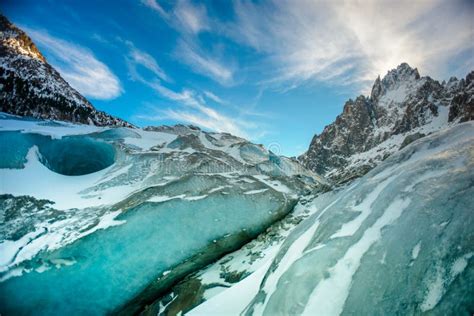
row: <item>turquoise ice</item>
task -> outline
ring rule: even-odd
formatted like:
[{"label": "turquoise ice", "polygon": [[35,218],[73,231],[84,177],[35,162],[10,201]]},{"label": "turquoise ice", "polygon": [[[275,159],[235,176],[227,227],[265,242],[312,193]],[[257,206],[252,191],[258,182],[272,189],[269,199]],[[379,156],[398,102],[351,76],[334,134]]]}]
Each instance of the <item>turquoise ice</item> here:
[{"label": "turquoise ice", "polygon": [[7,314],[104,314],[126,309],[136,311],[175,281],[250,240],[289,212],[296,202],[297,194],[316,187],[319,178],[302,178],[295,176],[301,171],[296,163],[286,158],[278,159],[264,148],[227,134],[208,133],[184,126],[147,130],[119,128],[107,129],[61,123],[8,119],[0,121],[0,139],[2,143],[0,154],[0,175],[2,179],[0,197],[0,233],[0,312]]}]

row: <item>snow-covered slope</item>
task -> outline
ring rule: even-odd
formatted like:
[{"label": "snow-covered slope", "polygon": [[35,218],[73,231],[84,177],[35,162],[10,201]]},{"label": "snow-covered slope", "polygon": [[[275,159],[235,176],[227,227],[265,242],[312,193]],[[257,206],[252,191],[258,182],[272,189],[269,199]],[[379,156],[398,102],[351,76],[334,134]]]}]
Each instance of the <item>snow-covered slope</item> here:
[{"label": "snow-covered slope", "polygon": [[8,21],[6,17],[0,14],[0,111],[23,116],[52,119],[104,126],[132,126],[127,122],[95,109],[92,104],[69,85],[54,68],[49,65],[44,57],[26,34]]},{"label": "snow-covered slope", "polygon": [[126,313],[135,313],[159,297],[178,280],[248,242],[291,211],[299,196],[326,188],[324,180],[290,159],[277,156],[263,147],[226,133],[208,133],[191,126],[157,127],[144,129],[105,128],[54,121],[27,120],[2,113],[0,120],[0,219],[0,310],[1,314],[20,313],[58,314],[71,313],[102,314],[120,310]]},{"label": "snow-covered slope", "polygon": [[[297,225],[290,225],[288,233],[261,252],[261,258],[249,269],[244,250],[228,255],[228,261],[239,258],[231,267],[235,275],[247,271],[253,272],[235,284],[227,284],[213,276],[227,263],[221,261],[198,274],[198,279],[213,288],[209,280],[216,280],[217,293],[209,290],[203,294],[207,300],[185,315],[415,315],[427,312],[434,315],[469,315],[474,309],[474,219],[473,215],[474,195],[474,122],[466,122],[415,141],[390,157],[364,176],[350,184],[319,196],[297,207],[306,209],[307,217]],[[244,262],[239,268],[238,260]]]},{"label": "snow-covered slope", "polygon": [[417,70],[404,63],[389,72],[383,79],[377,78],[373,86],[370,97],[360,96],[355,100],[347,100],[342,114],[337,117],[334,123],[328,125],[320,135],[315,135],[307,152],[299,158],[305,166],[337,182],[344,182],[362,175],[411,141],[454,124],[474,119],[474,71],[467,75],[466,79],[451,78],[448,82],[441,83],[428,77],[420,77]]}]

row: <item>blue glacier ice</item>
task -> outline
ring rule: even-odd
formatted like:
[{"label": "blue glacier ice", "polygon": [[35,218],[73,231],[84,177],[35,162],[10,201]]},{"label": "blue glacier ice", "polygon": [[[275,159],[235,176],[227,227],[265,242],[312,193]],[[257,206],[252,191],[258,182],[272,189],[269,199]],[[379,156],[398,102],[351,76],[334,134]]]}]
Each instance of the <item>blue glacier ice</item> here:
[{"label": "blue glacier ice", "polygon": [[2,149],[0,152],[0,168],[23,168],[26,161],[26,157],[29,149],[32,145],[28,138],[18,132],[0,132],[0,144],[2,144]]},{"label": "blue glacier ice", "polygon": [[69,314],[76,315],[103,314],[116,312],[135,313],[154,300],[176,281],[246,243],[292,210],[299,194],[325,186],[324,180],[306,170],[290,159],[278,159],[266,149],[229,134],[209,133],[187,126],[152,128],[146,130],[122,128],[110,129],[55,122],[11,119],[1,119],[0,124],[1,153],[0,158],[0,220],[0,314]]},{"label": "blue glacier ice", "polygon": [[60,174],[72,176],[77,175],[83,175],[96,172],[104,169],[112,165],[115,160],[115,150],[112,145],[95,139],[90,137],[80,136],[74,136],[70,137],[65,137],[59,140],[54,140],[47,142],[40,147],[39,150],[43,164],[53,171]]},{"label": "blue glacier ice", "polygon": [[[192,254],[225,235],[246,233],[253,237],[263,225],[267,225],[284,213],[284,209],[277,210],[283,202],[269,194],[256,198],[243,199],[238,195],[234,194],[226,196],[218,193],[206,198],[194,201],[176,199],[163,203],[144,203],[121,214],[115,219],[126,223],[104,230],[100,230],[56,251],[43,253],[36,256],[29,265],[41,267],[47,266],[48,270],[39,272],[33,271],[22,276],[9,279],[0,284],[0,296],[3,302],[2,311],[7,312],[17,312],[47,314],[101,314],[112,311],[145,288],[151,280],[156,279]],[[70,264],[61,265],[62,260]],[[270,211],[275,213],[269,216]]]}]

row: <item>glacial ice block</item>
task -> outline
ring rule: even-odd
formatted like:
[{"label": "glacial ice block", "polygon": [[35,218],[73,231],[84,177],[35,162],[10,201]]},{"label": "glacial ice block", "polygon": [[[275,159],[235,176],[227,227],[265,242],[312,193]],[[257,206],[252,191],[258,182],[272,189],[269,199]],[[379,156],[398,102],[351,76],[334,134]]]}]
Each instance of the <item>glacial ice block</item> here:
[{"label": "glacial ice block", "polygon": [[[2,303],[2,311],[6,313],[73,314],[102,314],[113,311],[129,300],[135,297],[151,282],[200,251],[206,251],[206,246],[226,236],[243,233],[250,237],[256,235],[272,222],[287,213],[291,207],[278,194],[265,192],[257,195],[228,194],[214,193],[203,199],[195,200],[176,199],[161,203],[148,202],[127,210],[115,219],[123,224],[93,233],[53,252],[42,252],[27,264],[34,271],[26,272],[21,277],[13,277],[0,284],[0,299]],[[217,250],[213,257],[220,256]]]},{"label": "glacial ice block", "polygon": [[292,210],[298,193],[317,188],[318,178],[306,182],[311,173],[298,178],[296,162],[282,158],[292,168],[284,169],[270,158],[270,152],[258,145],[258,159],[241,155],[241,148],[257,146],[230,134],[207,133],[195,128],[183,126],[136,129],[102,129],[64,123],[8,119],[0,120],[0,137],[5,140],[0,151],[0,273],[0,314],[103,314],[117,312],[136,313],[179,279],[243,245]]}]

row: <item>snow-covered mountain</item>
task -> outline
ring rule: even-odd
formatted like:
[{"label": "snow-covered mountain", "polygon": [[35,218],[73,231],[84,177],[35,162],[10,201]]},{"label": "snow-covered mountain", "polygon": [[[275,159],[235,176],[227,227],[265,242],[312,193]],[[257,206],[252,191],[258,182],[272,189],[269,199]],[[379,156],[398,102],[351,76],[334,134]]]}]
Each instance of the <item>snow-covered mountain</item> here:
[{"label": "snow-covered mountain", "polygon": [[315,135],[307,152],[298,158],[308,168],[327,177],[336,182],[344,182],[364,174],[392,154],[416,139],[454,124],[474,119],[474,72],[469,73],[465,79],[459,80],[453,77],[447,82],[440,83],[429,77],[420,77],[418,71],[405,63],[388,72],[384,79],[376,78],[370,97],[360,96],[345,103],[343,113],[336,118],[335,122],[327,126],[320,135]]},{"label": "snow-covered mountain", "polygon": [[138,312],[158,298],[176,282],[250,241],[292,211],[300,196],[328,189],[326,181],[303,167],[295,160],[277,156],[263,147],[226,133],[210,133],[191,126],[136,128],[106,128],[55,121],[33,120],[2,114],[0,118],[0,272],[0,313],[5,314],[103,314],[119,311],[129,314]]},{"label": "snow-covered mountain", "polygon": [[21,30],[8,21],[6,17],[0,14],[0,111],[17,115],[59,120],[102,126],[132,126],[128,123],[101,111],[96,110],[90,102],[68,84],[61,76],[46,60],[29,37]]}]

